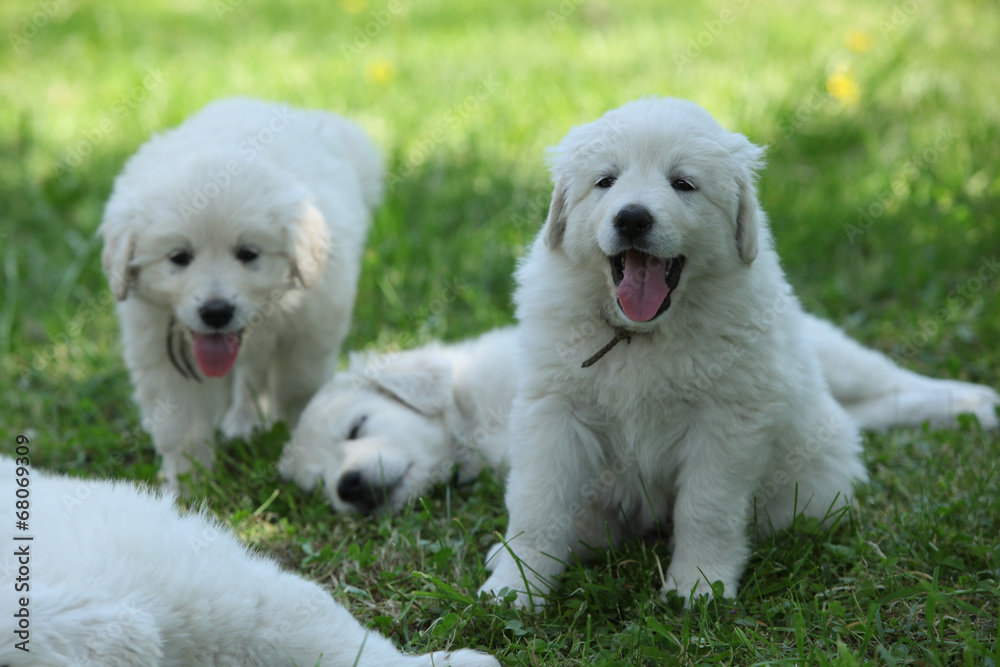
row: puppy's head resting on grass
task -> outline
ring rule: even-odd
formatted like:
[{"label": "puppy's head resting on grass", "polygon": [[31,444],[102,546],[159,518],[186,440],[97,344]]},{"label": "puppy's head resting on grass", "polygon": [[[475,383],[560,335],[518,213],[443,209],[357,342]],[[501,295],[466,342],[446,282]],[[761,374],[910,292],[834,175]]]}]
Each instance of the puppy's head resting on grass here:
[{"label": "puppy's head resting on grass", "polygon": [[442,355],[412,353],[399,355],[352,354],[348,370],[338,374],[309,403],[291,440],[285,449],[279,468],[286,479],[293,479],[309,491],[322,481],[326,497],[336,511],[345,513],[378,514],[397,511],[434,484],[445,479],[453,467],[449,413],[455,409],[451,365]]},{"label": "puppy's head resting on grass", "polygon": [[573,264],[587,266],[594,281],[604,280],[607,297],[601,308],[610,325],[632,332],[650,331],[662,321],[673,300],[684,299],[688,283],[734,271],[739,264],[751,264],[758,254],[761,216],[755,192],[755,176],[762,163],[763,149],[752,144],[745,136],[725,130],[704,109],[686,100],[646,98],[609,112],[597,121],[571,130],[550,156],[555,187],[543,235],[550,250],[563,252]]},{"label": "puppy's head resting on grass", "polygon": [[[307,188],[261,161],[245,161],[224,152],[165,158],[159,170],[151,170],[147,155],[158,148],[155,141],[141,149],[116,182],[99,231],[106,240],[101,260],[116,300],[139,299],[171,309],[172,316],[163,334],[172,363],[182,375],[199,378],[188,352],[189,346],[202,376],[223,377],[233,368],[243,336],[254,326],[254,315],[268,307],[277,308],[279,299],[292,289],[311,287],[321,280],[329,246],[328,229]],[[141,169],[133,167],[137,158],[145,158]]]}]

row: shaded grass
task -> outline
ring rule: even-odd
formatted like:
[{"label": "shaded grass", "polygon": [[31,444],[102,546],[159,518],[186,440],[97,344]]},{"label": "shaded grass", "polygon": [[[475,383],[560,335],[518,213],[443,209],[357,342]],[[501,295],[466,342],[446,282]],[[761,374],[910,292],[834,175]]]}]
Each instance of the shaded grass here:
[{"label": "shaded grass", "polygon": [[[237,3],[65,3],[26,44],[0,51],[0,276],[0,448],[8,452],[16,432],[31,434],[37,464],[77,474],[153,480],[157,463],[132,403],[94,233],[116,172],[140,143],[220,95],[244,94],[339,110],[363,123],[384,150],[393,187],[370,232],[349,349],[456,339],[511,321],[511,270],[544,218],[549,188],[542,153],[570,128],[643,93],[695,98],[729,126],[770,147],[760,189],[788,275],[809,310],[843,323],[853,335],[920,372],[996,384],[1000,322],[997,276],[977,273],[999,252],[1000,110],[996,102],[999,17],[980,3],[920,4],[916,12],[855,2],[671,4],[409,3],[356,52],[345,49],[384,5],[296,1],[279,5],[250,0]],[[550,608],[538,615],[479,605],[470,596],[484,579],[482,556],[505,524],[501,481],[486,472],[465,488],[440,487],[400,516],[358,519],[331,514],[320,497],[280,481],[273,467],[288,433],[280,426],[247,442],[221,442],[219,465],[197,491],[246,540],[331,589],[355,614],[412,650],[470,645],[493,651],[508,665],[995,664],[1000,560],[997,436],[968,423],[959,431],[900,430],[866,437],[866,462],[873,481],[862,491],[859,508],[829,533],[806,524],[763,541],[754,552],[738,598],[688,613],[658,599],[658,567],[670,557],[662,544],[640,543],[569,569]],[[843,104],[825,91],[829,75],[845,70],[860,89],[856,104]],[[42,4],[0,6],[0,20],[14,35]],[[868,31],[873,49],[858,53],[844,46],[849,30]],[[712,33],[727,8],[736,17]]]}]

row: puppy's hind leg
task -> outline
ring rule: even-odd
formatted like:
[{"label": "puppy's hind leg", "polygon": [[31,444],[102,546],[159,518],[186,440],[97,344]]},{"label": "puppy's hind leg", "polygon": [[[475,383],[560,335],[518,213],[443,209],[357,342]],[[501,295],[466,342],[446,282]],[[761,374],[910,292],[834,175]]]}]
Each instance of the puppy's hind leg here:
[{"label": "puppy's hind leg", "polygon": [[862,346],[830,323],[806,314],[803,323],[805,331],[820,360],[824,377],[836,399],[864,429],[883,429],[898,425],[919,425],[926,421],[936,426],[955,426],[959,414],[973,413],[985,428],[996,428],[998,424],[996,409],[1000,402],[1000,395],[990,387],[964,382],[929,378],[899,367],[883,354]]},{"label": "puppy's hind leg", "polygon": [[856,425],[851,417],[828,394],[817,398],[818,402],[812,406],[804,406],[801,413],[812,415],[784,431],[778,450],[756,493],[757,525],[762,534],[788,528],[798,514],[829,521],[839,515],[838,511],[852,503],[855,485],[867,479],[867,472],[861,458],[862,447]]}]

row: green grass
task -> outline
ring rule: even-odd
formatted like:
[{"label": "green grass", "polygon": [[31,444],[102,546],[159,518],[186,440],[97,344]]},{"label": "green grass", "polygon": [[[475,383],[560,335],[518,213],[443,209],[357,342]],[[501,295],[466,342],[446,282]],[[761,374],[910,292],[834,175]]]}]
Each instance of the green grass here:
[{"label": "green grass", "polygon": [[[359,120],[381,145],[396,181],[370,235],[349,349],[460,338],[511,321],[511,269],[544,218],[549,188],[542,152],[570,128],[644,93],[694,98],[729,126],[770,147],[760,189],[790,279],[808,309],[844,325],[854,336],[920,372],[992,384],[1000,371],[1000,280],[982,264],[1000,253],[1000,41],[1000,15],[990,3],[754,2],[408,2],[356,50],[347,47],[387,3],[250,0],[111,2],[53,0],[0,5],[6,43],[0,53],[0,448],[10,452],[17,432],[31,435],[36,464],[78,475],[153,479],[158,465],[132,402],[94,232],[114,177],[129,154],[154,131],[172,126],[216,96],[242,94],[337,110]],[[287,433],[280,427],[251,441],[221,443],[217,472],[199,488],[219,516],[260,549],[329,587],[355,614],[411,651],[468,646],[495,652],[506,665],[822,664],[996,665],[1000,569],[1000,442],[970,422],[958,431],[901,430],[866,437],[866,462],[872,478],[854,512],[829,533],[806,525],[762,542],[752,557],[738,598],[688,613],[658,601],[658,564],[670,558],[664,545],[640,544],[569,570],[551,607],[539,615],[479,605],[471,596],[483,579],[483,554],[505,522],[501,481],[486,474],[466,489],[441,487],[400,517],[357,519],[334,516],[318,497],[279,481],[273,466]],[[828,78],[841,74],[857,86],[857,102],[846,105],[827,93]],[[870,50],[853,52],[844,40],[856,29],[872,37]]]}]

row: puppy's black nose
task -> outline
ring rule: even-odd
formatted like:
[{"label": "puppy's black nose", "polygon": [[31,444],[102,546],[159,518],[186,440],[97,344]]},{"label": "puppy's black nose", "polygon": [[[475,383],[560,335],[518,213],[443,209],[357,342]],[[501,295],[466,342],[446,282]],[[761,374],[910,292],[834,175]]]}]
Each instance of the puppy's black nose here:
[{"label": "puppy's black nose", "polygon": [[215,328],[220,328],[224,327],[231,321],[235,308],[232,304],[227,301],[220,299],[214,299],[203,304],[199,309],[199,315],[202,321],[208,326]]},{"label": "puppy's black nose", "polygon": [[343,474],[337,484],[337,493],[340,498],[353,506],[360,512],[366,514],[371,513],[385,502],[388,491],[383,483],[374,485],[367,482],[359,471],[350,471]]},{"label": "puppy's black nose", "polygon": [[653,226],[654,220],[652,215],[649,210],[642,206],[636,205],[630,205],[621,209],[616,215],[613,223],[615,228],[622,237],[630,242],[634,242],[642,236]]}]

